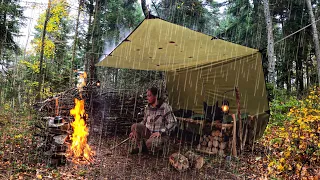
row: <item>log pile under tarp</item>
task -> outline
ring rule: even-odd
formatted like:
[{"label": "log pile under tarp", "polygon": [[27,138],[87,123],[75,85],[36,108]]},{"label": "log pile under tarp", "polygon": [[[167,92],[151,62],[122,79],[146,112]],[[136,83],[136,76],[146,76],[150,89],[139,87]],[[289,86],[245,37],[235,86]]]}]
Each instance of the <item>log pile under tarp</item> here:
[{"label": "log pile under tarp", "polygon": [[223,128],[221,129],[216,129],[212,131],[211,132],[210,134],[206,134],[201,137],[200,138],[199,144],[197,146],[197,151],[209,154],[217,155],[221,156],[225,156],[225,155],[230,153],[230,149],[232,144],[232,133],[230,128]]}]

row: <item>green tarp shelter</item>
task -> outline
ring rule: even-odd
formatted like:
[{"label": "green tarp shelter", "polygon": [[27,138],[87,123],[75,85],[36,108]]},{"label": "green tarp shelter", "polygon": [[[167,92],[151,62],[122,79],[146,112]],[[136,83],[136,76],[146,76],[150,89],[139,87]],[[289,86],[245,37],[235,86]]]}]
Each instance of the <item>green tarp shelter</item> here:
[{"label": "green tarp shelter", "polygon": [[235,114],[237,107],[235,92],[225,92],[238,87],[240,94],[241,111],[258,117],[257,131],[260,138],[265,128],[269,117],[269,108],[260,52],[257,50],[222,40],[166,21],[159,18],[153,18],[151,19],[144,19],[142,23],[106,57],[96,65],[101,66],[142,70],[163,71],[166,73],[166,79],[169,98],[169,102],[174,109],[185,109],[192,110],[197,113],[203,113],[203,102],[206,101],[209,105],[213,105],[217,101],[221,102],[225,97],[230,103],[230,112]]}]

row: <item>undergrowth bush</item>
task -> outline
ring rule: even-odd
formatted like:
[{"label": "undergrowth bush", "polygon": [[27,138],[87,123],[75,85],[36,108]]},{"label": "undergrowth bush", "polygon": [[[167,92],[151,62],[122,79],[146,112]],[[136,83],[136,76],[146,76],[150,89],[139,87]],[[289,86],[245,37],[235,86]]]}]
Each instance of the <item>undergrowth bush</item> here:
[{"label": "undergrowth bush", "polygon": [[285,102],[275,99],[272,103],[272,119],[266,130],[263,140],[264,145],[268,147],[269,152],[267,157],[268,161],[268,170],[269,176],[281,176],[285,178],[312,179],[317,179],[320,171],[320,118],[320,88],[314,87],[305,99],[298,101],[293,98],[289,99]]}]

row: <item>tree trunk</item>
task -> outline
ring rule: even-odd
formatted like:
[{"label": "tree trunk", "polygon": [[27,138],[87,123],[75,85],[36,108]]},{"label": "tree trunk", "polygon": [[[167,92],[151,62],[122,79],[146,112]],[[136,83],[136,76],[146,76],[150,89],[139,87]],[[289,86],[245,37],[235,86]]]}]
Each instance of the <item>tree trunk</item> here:
[{"label": "tree trunk", "polygon": [[98,32],[97,31],[97,24],[99,20],[97,16],[100,10],[99,7],[99,0],[97,0],[95,1],[94,14],[94,18],[92,32],[92,36],[91,34],[92,40],[92,45],[91,50],[90,63],[89,67],[90,71],[90,83],[92,83],[95,78],[95,60],[99,57],[97,56],[98,52],[97,50],[98,46],[95,42],[99,40],[96,38],[100,38],[97,35],[100,33]]},{"label": "tree trunk", "polygon": [[141,0],[141,5],[143,13],[144,13],[145,17],[148,17],[148,12],[149,14],[148,9],[146,5],[146,0]]},{"label": "tree trunk", "polygon": [[269,5],[269,0],[263,0],[265,18],[267,26],[268,42],[268,66],[269,82],[274,83],[275,83],[275,63],[274,46],[273,30],[272,19],[270,14]]},{"label": "tree trunk", "polygon": [[307,89],[309,89],[310,83],[309,67],[309,62],[312,62],[312,56],[310,51],[309,58],[309,60],[307,57],[306,66],[306,77],[307,85]]},{"label": "tree trunk", "polygon": [[51,5],[51,0],[48,0],[48,5],[45,19],[44,24],[42,35],[40,55],[40,63],[39,65],[40,71],[38,79],[38,90],[39,94],[38,95],[37,100],[41,100],[42,83],[43,77],[43,64],[44,48],[44,44],[46,33],[46,29],[49,18]]},{"label": "tree trunk", "polygon": [[92,32],[91,29],[93,28],[92,25],[92,19],[94,8],[93,4],[93,0],[90,0],[89,9],[89,17],[88,28],[86,38],[87,41],[85,49],[86,49],[86,54],[84,59],[85,71],[88,72],[89,68],[89,63],[90,55],[89,50],[91,49],[90,46],[90,41],[92,36]]},{"label": "tree trunk", "polygon": [[83,2],[83,0],[79,0],[78,12],[77,14],[76,25],[74,41],[73,45],[72,56],[71,62],[70,77],[70,87],[74,86],[73,85],[73,69],[76,49],[78,42],[78,35],[79,21],[81,10]]},{"label": "tree trunk", "polygon": [[287,79],[287,94],[290,94],[291,92],[291,67],[287,66],[290,68],[287,68],[288,72]]},{"label": "tree trunk", "polygon": [[316,25],[315,19],[312,8],[311,1],[312,0],[306,0],[307,7],[309,11],[309,15],[311,20],[312,26],[313,35],[313,39],[315,47],[315,52],[317,60],[317,64],[318,80],[318,84],[320,84],[320,51],[319,40],[318,33]]}]

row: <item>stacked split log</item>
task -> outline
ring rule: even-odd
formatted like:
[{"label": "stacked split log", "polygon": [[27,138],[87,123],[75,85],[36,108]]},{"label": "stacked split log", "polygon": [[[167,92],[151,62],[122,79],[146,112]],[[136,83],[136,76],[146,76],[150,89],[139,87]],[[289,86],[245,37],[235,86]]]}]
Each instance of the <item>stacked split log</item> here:
[{"label": "stacked split log", "polygon": [[71,128],[70,127],[70,123],[58,116],[56,117],[44,117],[41,119],[44,123],[43,127],[37,126],[41,129],[36,136],[40,136],[43,140],[37,145],[38,151],[42,152],[48,165],[55,166],[65,164],[66,160],[66,156],[65,155],[67,148],[67,140],[69,136]]},{"label": "stacked split log", "polygon": [[229,147],[231,147],[231,137],[229,132],[219,130],[215,130],[210,133],[212,134],[203,135],[200,139],[199,143],[197,147],[197,150],[205,153],[217,155],[222,156],[227,155],[225,154],[229,153]]}]

